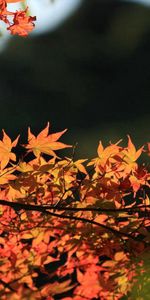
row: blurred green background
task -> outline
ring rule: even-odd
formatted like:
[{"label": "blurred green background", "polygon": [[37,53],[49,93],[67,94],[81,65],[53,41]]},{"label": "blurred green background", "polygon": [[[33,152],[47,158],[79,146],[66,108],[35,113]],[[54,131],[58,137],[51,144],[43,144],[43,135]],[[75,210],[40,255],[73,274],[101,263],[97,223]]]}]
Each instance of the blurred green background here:
[{"label": "blurred green background", "polygon": [[19,132],[23,137],[22,141],[26,143],[27,128],[30,124],[33,132],[37,133],[46,126],[48,120],[52,125],[52,131],[62,130],[68,128],[68,132],[63,140],[67,143],[78,143],[76,156],[89,157],[95,156],[98,142],[102,140],[106,144],[110,141],[115,142],[122,138],[127,142],[127,134],[130,134],[137,146],[149,141],[150,107],[150,7],[128,2],[116,1],[85,0],[79,9],[58,28],[54,31],[39,36],[26,38],[12,37],[4,51],[0,53],[0,64],[1,68],[0,77],[0,97],[1,105],[0,128],[4,128],[13,139]]}]

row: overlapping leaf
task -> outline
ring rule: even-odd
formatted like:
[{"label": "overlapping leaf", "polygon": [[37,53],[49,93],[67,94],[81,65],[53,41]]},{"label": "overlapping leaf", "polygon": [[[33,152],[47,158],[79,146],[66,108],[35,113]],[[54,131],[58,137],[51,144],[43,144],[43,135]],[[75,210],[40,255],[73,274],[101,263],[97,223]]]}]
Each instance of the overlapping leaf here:
[{"label": "overlapping leaf", "polygon": [[[38,300],[42,299],[53,300],[58,297],[63,300],[91,300],[95,298],[105,300],[119,300],[124,296],[130,294],[137,275],[137,267],[133,257],[144,254],[149,247],[150,241],[150,235],[149,231],[150,225],[150,201],[149,197],[150,175],[148,167],[143,165],[139,167],[138,160],[143,151],[143,146],[137,151],[129,135],[127,148],[117,144],[111,144],[105,148],[100,141],[97,151],[99,155],[88,163],[86,159],[79,159],[75,161],[71,158],[58,159],[54,151],[71,146],[58,141],[66,130],[49,135],[49,123],[36,137],[28,128],[28,144],[24,146],[28,153],[33,152],[35,158],[30,161],[25,156],[16,163],[16,157],[12,150],[18,142],[18,137],[13,143],[3,130],[3,138],[0,142],[0,223],[0,299],[5,300]],[[43,154],[51,155],[52,159],[48,159]]]}]

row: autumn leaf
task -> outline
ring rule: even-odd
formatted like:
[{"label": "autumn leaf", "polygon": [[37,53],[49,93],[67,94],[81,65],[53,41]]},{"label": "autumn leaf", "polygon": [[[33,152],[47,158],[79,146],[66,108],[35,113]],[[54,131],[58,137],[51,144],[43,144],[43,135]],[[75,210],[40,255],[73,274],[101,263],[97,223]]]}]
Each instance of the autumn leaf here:
[{"label": "autumn leaf", "polygon": [[100,223],[101,224],[105,224],[105,222],[108,218],[108,216],[104,214],[100,214],[96,216],[94,220],[96,222]]},{"label": "autumn leaf", "polygon": [[43,240],[44,236],[44,233],[41,231],[36,238],[34,238],[32,245],[32,247],[34,247],[38,245],[38,243],[39,245],[42,240]]},{"label": "autumn leaf", "polygon": [[115,261],[128,261],[127,255],[122,251],[115,253],[114,258]]},{"label": "autumn leaf", "polygon": [[144,146],[143,146],[139,149],[136,151],[136,149],[134,145],[131,140],[130,136],[128,134],[128,147],[122,151],[123,156],[123,160],[125,163],[125,168],[124,172],[125,174],[129,174],[132,170],[133,171],[137,169],[137,164],[136,162],[139,157],[141,154],[143,150]]},{"label": "autumn leaf", "polygon": [[17,177],[13,174],[12,174],[14,170],[14,168],[6,168],[8,169],[4,169],[0,170],[0,184],[5,184],[7,183],[11,180],[15,180]]},{"label": "autumn leaf", "polygon": [[16,169],[21,172],[24,173],[33,171],[33,167],[29,164],[25,162],[21,161],[20,162],[17,167]]},{"label": "autumn leaf", "polygon": [[3,137],[2,142],[0,139],[0,159],[1,169],[4,169],[8,163],[10,161],[8,160],[16,161],[16,156],[15,154],[11,152],[11,149],[16,146],[18,142],[19,136],[12,142],[11,141],[11,140],[7,134],[6,134],[4,130],[2,130],[3,134]]},{"label": "autumn leaf", "polygon": [[25,37],[29,34],[28,33],[32,31],[34,27],[35,26],[33,22],[36,20],[36,17],[32,17],[27,15],[27,9],[24,11],[17,11],[14,13],[13,24],[8,27],[7,30],[10,30],[12,35],[17,35]]},{"label": "autumn leaf", "polygon": [[104,171],[105,170],[106,172],[106,165],[108,165],[113,162],[113,163],[116,162],[118,163],[118,161],[116,161],[116,157],[118,160],[118,155],[120,155],[120,152],[122,148],[119,146],[117,145],[122,141],[120,140],[115,144],[111,144],[105,148],[103,146],[101,141],[100,141],[97,149],[98,157],[91,160],[92,161],[88,163],[88,166],[90,166],[94,164],[96,168],[96,172],[99,172],[100,170],[100,169]]},{"label": "autumn leaf", "polygon": [[[22,36],[24,37],[28,35],[28,33],[32,31],[35,25],[34,22],[36,19],[35,15],[34,17],[28,15],[28,7],[25,8],[25,10],[10,11],[10,9],[8,12],[7,6],[11,6],[11,4],[19,2],[26,2],[23,0],[0,0],[0,20],[7,24],[7,30],[10,30],[11,34],[14,35],[18,34],[16,35]],[[22,3],[22,7],[24,7],[27,5]]]},{"label": "autumn leaf", "polygon": [[[0,168],[0,300],[34,300],[42,299],[53,300],[57,298],[64,300],[72,300],[113,299],[118,300],[129,294],[134,298],[131,293],[133,284],[137,277],[134,258],[141,256],[142,260],[145,251],[149,251],[150,203],[149,194],[150,180],[149,165],[144,164],[140,166],[136,161],[142,152],[143,146],[137,151],[128,135],[128,147],[121,147],[116,144],[104,148],[101,142],[99,144],[97,157],[87,165],[95,165],[88,172],[88,166],[84,167],[84,158],[73,162],[73,158],[58,159],[54,151],[71,146],[60,143],[59,139],[66,130],[49,135],[49,124],[36,136],[28,128],[28,142],[25,146],[27,153],[32,151],[36,157],[25,160],[26,156],[20,158],[18,164],[12,162],[10,166]],[[15,154],[11,152],[16,145],[18,137],[13,143],[3,130],[3,138],[0,142],[0,162],[3,167],[10,160],[16,160]],[[53,157],[48,157],[41,154],[47,154]]]},{"label": "autumn leaf", "polygon": [[56,282],[54,283],[45,285],[43,289],[42,287],[41,293],[42,297],[44,297],[48,295],[55,295],[63,293],[70,290],[71,289],[75,286],[75,284],[71,285],[70,286],[71,280],[67,280],[61,283]]},{"label": "autumn leaf", "polygon": [[118,145],[121,141],[120,139],[116,144],[112,144],[108,146],[104,149],[104,148],[101,141],[100,140],[98,148],[97,150],[99,159],[101,160],[102,165],[106,164],[106,163],[109,158],[114,156],[119,153],[119,151],[121,147],[118,146]]},{"label": "autumn leaf", "polygon": [[86,296],[88,299],[97,298],[101,289],[99,271],[98,273],[97,266],[93,265],[92,265],[88,268],[87,268],[85,273],[82,273],[78,268],[77,271],[77,279],[80,284],[81,285],[76,288],[76,293],[77,295]]},{"label": "autumn leaf", "polygon": [[130,182],[134,192],[134,195],[135,197],[137,192],[140,188],[142,180],[138,179],[136,176],[132,175],[129,177]]},{"label": "autumn leaf", "polygon": [[56,155],[54,151],[54,150],[58,150],[70,147],[72,147],[71,145],[63,144],[65,143],[58,142],[58,139],[65,133],[67,129],[64,130],[60,132],[55,133],[48,135],[49,129],[49,123],[48,121],[46,128],[39,133],[37,137],[36,137],[31,133],[30,126],[28,129],[28,144],[23,146],[27,149],[29,149],[28,152],[28,153],[33,151],[34,155],[38,158],[41,154],[42,153],[50,155],[55,157]]},{"label": "autumn leaf", "polygon": [[86,176],[87,174],[87,172],[83,164],[83,162],[87,161],[87,159],[80,159],[75,162],[74,163],[77,168],[80,172],[85,174]]}]

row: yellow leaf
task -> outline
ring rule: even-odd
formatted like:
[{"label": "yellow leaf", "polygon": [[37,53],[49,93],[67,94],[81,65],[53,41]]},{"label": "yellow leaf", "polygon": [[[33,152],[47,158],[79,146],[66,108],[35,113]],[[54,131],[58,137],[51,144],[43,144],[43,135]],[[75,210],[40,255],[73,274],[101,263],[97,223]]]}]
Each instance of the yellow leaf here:
[{"label": "yellow leaf", "polygon": [[121,252],[117,252],[114,257],[115,261],[119,261],[124,260],[122,261],[127,261],[128,259],[126,255],[123,251],[119,251]]},{"label": "yellow leaf", "polygon": [[42,232],[40,232],[38,236],[35,238],[34,239],[32,242],[32,247],[34,247],[40,243],[43,239],[44,233]]},{"label": "yellow leaf", "polygon": [[29,239],[33,238],[32,234],[30,233],[24,233],[21,235],[21,239]]}]

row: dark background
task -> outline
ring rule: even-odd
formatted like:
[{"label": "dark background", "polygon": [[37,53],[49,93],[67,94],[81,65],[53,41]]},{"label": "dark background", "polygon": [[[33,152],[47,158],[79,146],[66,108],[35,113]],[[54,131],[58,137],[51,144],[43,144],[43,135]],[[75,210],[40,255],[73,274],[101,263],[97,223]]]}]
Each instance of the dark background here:
[{"label": "dark background", "polygon": [[127,143],[127,134],[130,134],[137,146],[149,141],[150,107],[150,9],[141,5],[118,1],[85,0],[79,10],[56,30],[41,36],[24,38],[13,37],[5,50],[0,55],[0,83],[0,99],[1,103],[0,128],[4,128],[9,135],[14,139],[19,132],[23,137],[23,142],[27,141],[27,127],[30,125],[34,133],[38,133],[50,121],[52,125],[52,131],[59,131],[65,128],[70,129],[62,141],[73,144],[78,141],[77,155],[87,157],[95,155],[98,142],[101,138],[106,144],[110,141],[115,142],[121,138]]}]

